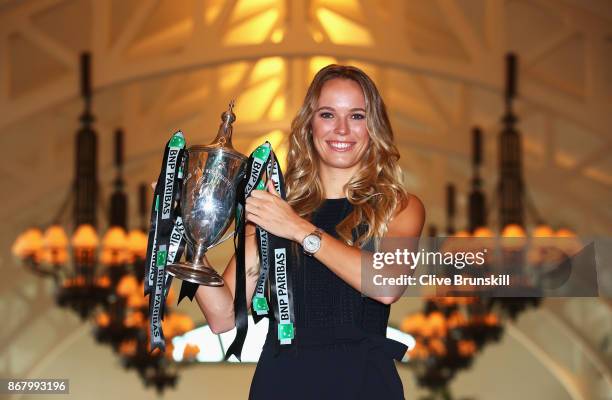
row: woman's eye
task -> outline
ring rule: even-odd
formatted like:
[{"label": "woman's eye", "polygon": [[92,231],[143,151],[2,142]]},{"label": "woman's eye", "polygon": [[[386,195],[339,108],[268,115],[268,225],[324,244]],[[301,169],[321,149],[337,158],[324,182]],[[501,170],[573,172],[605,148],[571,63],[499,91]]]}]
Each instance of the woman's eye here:
[{"label": "woman's eye", "polygon": [[320,112],[320,117],[326,119],[328,119],[333,118],[333,117],[332,113],[328,112],[322,112],[321,114]]},{"label": "woman's eye", "polygon": [[352,119],[359,120],[361,120],[365,118],[365,115],[361,114],[353,114],[352,117]]}]

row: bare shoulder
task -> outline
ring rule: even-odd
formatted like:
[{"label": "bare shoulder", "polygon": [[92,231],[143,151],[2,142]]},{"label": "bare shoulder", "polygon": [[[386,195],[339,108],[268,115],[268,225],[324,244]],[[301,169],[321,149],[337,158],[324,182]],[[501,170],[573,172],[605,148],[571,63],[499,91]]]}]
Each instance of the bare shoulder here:
[{"label": "bare shoulder", "polygon": [[398,211],[388,225],[387,237],[420,237],[425,222],[426,214],[425,206],[420,198],[412,194],[408,194],[408,198],[406,203],[403,208]]}]

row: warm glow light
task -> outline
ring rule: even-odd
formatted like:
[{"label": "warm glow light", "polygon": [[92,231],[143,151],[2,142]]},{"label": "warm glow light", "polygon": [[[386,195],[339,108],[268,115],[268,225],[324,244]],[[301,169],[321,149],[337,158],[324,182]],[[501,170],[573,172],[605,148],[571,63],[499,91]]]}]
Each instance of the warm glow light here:
[{"label": "warm glow light", "polygon": [[280,94],[282,87],[282,83],[284,79],[285,61],[279,57],[272,57],[263,59],[257,62],[248,81],[247,88],[243,90],[237,100],[237,109],[240,109],[240,121],[249,122],[260,121],[264,115],[271,107],[274,101]]},{"label": "warm glow light", "polygon": [[182,335],[191,330],[194,329],[195,325],[189,316],[184,314],[180,314],[175,312],[166,316],[162,322],[162,328],[167,338],[171,338],[178,335]]},{"label": "warm glow light", "polygon": [[110,228],[103,237],[102,242],[104,250],[119,251],[124,251],[127,247],[127,236],[125,231],[123,228],[114,226]]},{"label": "warm glow light", "polygon": [[336,64],[338,60],[332,57],[327,57],[319,56],[317,57],[312,57],[309,62],[309,70],[310,76],[308,77],[309,81],[318,71],[327,66],[331,64]]},{"label": "warm glow light", "polygon": [[316,30],[312,33],[312,36],[313,40],[317,43],[322,43],[324,39],[324,36],[320,31]]},{"label": "warm glow light", "polygon": [[75,249],[81,249],[92,250],[98,247],[99,241],[98,237],[95,230],[92,225],[86,224],[78,226],[75,232],[72,237],[71,243]]},{"label": "warm glow light", "polygon": [[64,265],[68,260],[68,252],[66,248],[62,249],[48,249],[46,248],[42,250],[41,259],[42,263],[58,266]]},{"label": "warm glow light", "polygon": [[127,236],[125,230],[120,227],[112,227],[104,234],[102,241],[102,253],[100,261],[105,265],[117,265],[125,263],[128,257],[127,250]]},{"label": "warm glow light", "polygon": [[278,77],[279,75],[283,73],[285,66],[285,61],[280,57],[269,57],[260,60],[256,63],[251,74],[250,78],[249,83],[252,84],[259,82],[268,78]]},{"label": "warm glow light", "polygon": [[[446,239],[443,243],[440,250],[444,252],[448,252],[469,251],[470,243],[467,239],[472,235],[466,230],[459,230],[454,234]],[[454,240],[456,239],[462,239],[460,240]]]},{"label": "warm glow light", "polygon": [[285,115],[285,100],[284,96],[280,95],[273,101],[268,114],[269,119],[274,121],[278,121],[283,119]]},{"label": "warm glow light", "polygon": [[428,349],[424,346],[422,342],[418,341],[417,340],[414,347],[409,351],[409,355],[411,359],[424,359],[428,357],[429,355]]},{"label": "warm glow light", "polygon": [[279,43],[283,40],[284,34],[283,30],[281,29],[277,29],[272,33],[271,37],[271,41],[274,43]]},{"label": "warm glow light", "polygon": [[452,329],[464,326],[468,323],[464,315],[460,312],[453,312],[448,318],[447,322],[448,328]]},{"label": "warm glow light", "polygon": [[111,283],[110,278],[107,276],[106,275],[99,277],[96,281],[97,285],[104,288],[109,288]]},{"label": "warm glow light", "polygon": [[524,229],[520,225],[516,224],[507,224],[503,229],[501,234],[502,238],[502,245],[504,249],[511,250],[518,250],[524,247],[526,243],[526,234]]},{"label": "warm glow light", "polygon": [[464,357],[468,357],[474,354],[476,350],[476,346],[474,341],[468,340],[460,340],[457,345],[459,354]]},{"label": "warm glow light", "polygon": [[373,40],[371,35],[365,28],[351,20],[337,13],[326,8],[321,7],[316,11],[316,15],[326,32],[332,42],[336,44],[351,45],[361,45],[368,46],[373,44]]},{"label": "warm glow light", "polygon": [[230,23],[237,21],[266,10],[273,7],[277,7],[281,4],[279,0],[237,0],[234,9],[233,7]]},{"label": "warm glow light", "polygon": [[541,238],[547,238],[552,237],[554,236],[554,232],[550,226],[542,224],[535,227],[532,233],[533,238],[534,237]]},{"label": "warm glow light", "polygon": [[171,50],[178,47],[187,40],[188,40],[193,33],[194,24],[192,18],[186,18],[166,28],[162,29],[156,33],[148,35],[143,39],[136,42],[129,48],[128,55],[132,58],[145,56],[163,51]]},{"label": "warm glow light", "polygon": [[68,245],[68,238],[64,230],[61,226],[57,225],[51,225],[45,232],[43,238],[43,244],[46,248],[53,249],[66,249]]},{"label": "warm glow light", "polygon": [[559,246],[563,252],[570,256],[577,254],[583,247],[582,242],[578,239],[576,235],[572,230],[565,228],[559,228],[555,233],[554,238],[563,239],[559,241]]},{"label": "warm glow light", "polygon": [[499,325],[499,319],[497,315],[492,313],[487,313],[489,314],[486,314],[483,320],[486,325],[493,326]]},{"label": "warm glow light", "polygon": [[227,91],[233,88],[239,83],[246,72],[248,68],[248,64],[245,62],[239,62],[237,63],[233,63],[221,66],[219,70],[219,86],[222,91]]},{"label": "warm glow light", "polygon": [[200,351],[200,350],[199,346],[190,344],[187,344],[183,352],[183,359],[192,359],[196,357]]},{"label": "warm glow light", "polygon": [[43,263],[54,265],[61,265],[66,263],[68,259],[68,253],[67,249],[68,245],[68,238],[63,228],[58,225],[51,225],[45,232],[43,238],[43,244],[44,248],[42,252],[42,257],[41,259]]},{"label": "warm glow light", "polygon": [[476,229],[475,228],[473,236],[475,237],[482,238],[493,238],[495,235],[493,231],[486,227],[480,227]]},{"label": "warm glow light", "polygon": [[130,308],[137,308],[144,307],[148,306],[148,300],[144,295],[143,293],[139,292],[135,292],[133,293],[127,297],[127,306]]},{"label": "warm glow light", "polygon": [[425,333],[423,334],[426,336],[441,337],[446,335],[447,326],[446,325],[446,320],[444,316],[441,312],[436,311],[429,314],[427,321],[426,327],[429,334]]},{"label": "warm glow light", "polygon": [[144,259],[146,256],[148,237],[144,232],[139,229],[134,229],[130,231],[127,237],[127,249],[132,257],[138,257]]},{"label": "warm glow light", "polygon": [[40,229],[36,228],[30,228],[20,235],[18,236],[13,245],[11,250],[14,255],[22,259],[31,256],[36,258],[40,258],[41,253],[43,246],[43,235]]},{"label": "warm glow light", "polygon": [[108,314],[109,313],[101,312],[96,317],[96,323],[98,326],[103,328],[109,326],[110,322],[110,318]]},{"label": "warm glow light", "polygon": [[167,294],[166,298],[166,302],[168,305],[172,305],[173,304],[176,298],[175,291],[173,287],[170,287]]},{"label": "warm glow light", "polygon": [[431,349],[432,353],[436,354],[438,356],[444,356],[446,353],[446,347],[443,341],[439,339],[432,339],[429,343],[429,348]]},{"label": "warm glow light", "polygon": [[572,231],[570,229],[564,228],[560,228],[562,229],[558,229],[555,234],[556,237],[565,238],[571,238],[576,237],[576,234]]},{"label": "warm glow light", "polygon": [[128,327],[144,327],[146,323],[146,322],[142,313],[140,312],[131,312],[126,316],[124,320],[124,324]]},{"label": "warm glow light", "polygon": [[421,330],[427,322],[425,316],[421,313],[417,313],[419,314],[414,314],[407,317],[403,320],[400,326],[400,330],[404,332],[409,333],[413,335],[417,335],[420,334]]},{"label": "warm glow light", "polygon": [[132,275],[124,275],[121,279],[117,285],[116,291],[118,295],[123,297],[127,297],[133,294],[137,294],[144,297],[144,293],[137,293],[138,289],[138,282],[136,278]]},{"label": "warm glow light", "polygon": [[208,0],[206,4],[206,9],[205,7],[204,14],[205,22],[209,25],[213,23],[217,17],[224,3],[224,0]]},{"label": "warm glow light", "polygon": [[[259,44],[264,42],[274,27],[279,17],[279,10],[276,8],[271,8],[266,11],[260,13],[255,16],[233,26],[228,32],[224,38],[224,44],[229,45],[238,45]],[[243,4],[247,3],[243,0]]]},{"label": "warm glow light", "polygon": [[125,341],[120,344],[119,349],[119,353],[125,356],[132,356],[136,354],[137,348],[137,344],[136,340],[128,340],[130,341]]},{"label": "warm glow light", "polygon": [[458,238],[467,238],[471,236],[469,232],[466,230],[458,230],[453,236],[453,237]]}]

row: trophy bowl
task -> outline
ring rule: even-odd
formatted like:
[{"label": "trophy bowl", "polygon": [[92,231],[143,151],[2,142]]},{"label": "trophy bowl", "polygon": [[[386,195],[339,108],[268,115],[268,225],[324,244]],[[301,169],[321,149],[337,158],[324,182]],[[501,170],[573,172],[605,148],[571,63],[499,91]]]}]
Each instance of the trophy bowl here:
[{"label": "trophy bowl", "polygon": [[217,244],[230,225],[235,214],[235,206],[236,188],[244,175],[247,157],[233,149],[231,143],[232,123],[235,119],[232,109],[232,103],[229,110],[222,115],[223,122],[220,127],[217,137],[211,145],[195,145],[187,149],[185,177],[181,194],[181,211],[187,246],[190,248],[191,260],[171,264],[167,266],[167,272],[176,278],[205,286],[223,286],[223,279],[212,267],[205,256],[206,251]]}]

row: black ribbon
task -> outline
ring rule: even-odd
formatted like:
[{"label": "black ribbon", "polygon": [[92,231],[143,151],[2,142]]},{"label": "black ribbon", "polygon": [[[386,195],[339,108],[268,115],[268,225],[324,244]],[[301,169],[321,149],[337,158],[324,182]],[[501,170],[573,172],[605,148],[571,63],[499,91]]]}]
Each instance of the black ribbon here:
[{"label": "black ribbon", "polygon": [[[266,142],[255,150],[248,159],[247,172],[237,191],[236,201],[237,217],[235,236],[236,272],[236,285],[234,301],[234,310],[237,333],[225,356],[226,361],[233,354],[239,361],[248,330],[248,316],[246,306],[246,293],[244,208],[246,199],[254,189],[265,190],[268,179],[272,178],[277,192],[284,200],[286,196],[283,176],[270,143]],[[264,286],[264,298],[273,311],[273,317],[278,324],[280,345],[290,344],[294,334],[294,321],[293,298],[290,276],[290,241],[276,236],[258,227],[256,231],[260,258],[260,276],[258,282],[269,286],[271,294],[269,299]],[[260,321],[266,314],[258,315],[252,302],[253,317],[256,322]]]},{"label": "black ribbon", "polygon": [[151,340],[151,351],[157,348],[165,352],[165,341],[161,324],[164,313],[166,297],[171,281],[167,280],[165,267],[171,256],[173,261],[178,260],[182,252],[181,244],[184,240],[181,229],[179,197],[182,177],[183,159],[185,152],[185,141],[181,131],[177,131],[167,143],[160,173],[155,190],[154,201],[152,205],[151,222],[149,233],[145,271],[145,295],[149,294],[149,309]]},{"label": "black ribbon", "polygon": [[252,168],[252,161],[250,158],[247,168],[247,173],[237,188],[236,201],[236,217],[234,237],[234,243],[236,262],[236,274],[234,304],[234,309],[235,323],[237,331],[236,336],[226,353],[225,360],[228,360],[231,355],[235,355],[239,361],[241,358],[241,353],[248,330],[248,319],[246,307],[246,283],[245,260],[245,240],[244,215],[246,195],[245,195],[246,177],[250,175]]}]

